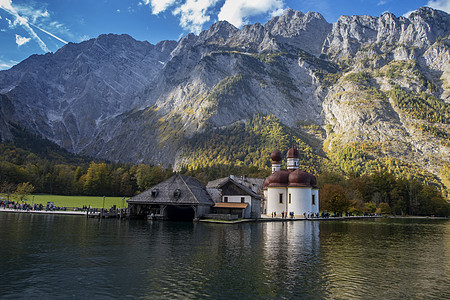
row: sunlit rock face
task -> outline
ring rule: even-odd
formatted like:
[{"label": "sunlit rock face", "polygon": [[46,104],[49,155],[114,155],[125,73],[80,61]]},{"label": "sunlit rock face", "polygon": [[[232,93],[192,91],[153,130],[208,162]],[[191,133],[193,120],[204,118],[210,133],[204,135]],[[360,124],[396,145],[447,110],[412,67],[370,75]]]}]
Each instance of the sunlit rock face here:
[{"label": "sunlit rock face", "polygon": [[[391,99],[389,92],[397,86],[410,93],[426,93],[449,104],[449,14],[428,8],[421,8],[407,18],[385,13],[379,17],[363,16],[341,16],[335,24],[330,24],[318,13],[289,10],[265,24],[247,25],[239,29],[225,21],[218,22],[197,36],[190,34],[177,41],[164,41],[155,45],[135,40],[127,35],[105,35],[77,44],[68,44],[55,53],[32,56],[11,69],[0,72],[0,136],[3,141],[13,139],[7,122],[17,123],[73,152],[115,161],[142,162],[170,165],[189,162],[183,150],[184,142],[207,128],[222,128],[247,120],[257,114],[272,115],[297,132],[300,124],[312,125],[323,131],[321,135],[311,135],[307,129],[301,132],[308,142],[314,140],[317,151],[330,151],[352,142],[370,142],[386,145],[377,155],[388,155],[416,164],[437,175],[440,165],[450,159],[449,147],[441,141],[446,137],[433,136],[416,128],[427,120],[418,120]],[[436,122],[438,130],[449,133],[449,122]]]}]

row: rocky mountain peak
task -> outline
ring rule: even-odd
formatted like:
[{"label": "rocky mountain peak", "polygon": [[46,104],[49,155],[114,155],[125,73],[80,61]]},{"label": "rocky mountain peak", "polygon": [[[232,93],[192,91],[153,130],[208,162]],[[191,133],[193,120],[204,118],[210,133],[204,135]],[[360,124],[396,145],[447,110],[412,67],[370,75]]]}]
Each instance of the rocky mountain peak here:
[{"label": "rocky mountain peak", "polygon": [[319,56],[321,52],[323,43],[330,30],[332,25],[325,20],[321,14],[309,12],[305,14],[299,11],[295,11],[291,9],[287,9],[281,16],[272,19],[264,25],[267,33],[266,42],[270,41],[270,38],[275,38],[278,43],[287,45],[307,51],[314,55]]},{"label": "rocky mountain peak", "polygon": [[[53,54],[33,56],[9,70],[0,72],[0,137],[10,139],[7,122],[15,122],[71,151],[116,161],[159,163],[166,165],[189,161],[185,144],[194,144],[195,137],[218,128],[225,130],[256,115],[271,116],[290,129],[297,140],[303,138],[318,148],[317,152],[334,147],[345,147],[347,142],[372,142],[383,149],[396,145],[390,151],[400,159],[408,155],[409,163],[421,162],[421,166],[437,174],[437,165],[448,161],[449,151],[442,137],[449,137],[448,124],[442,121],[446,115],[432,108],[447,109],[442,100],[449,97],[448,87],[450,70],[448,41],[450,21],[449,14],[423,7],[407,18],[386,13],[378,17],[366,16],[341,16],[335,24],[329,24],[319,13],[288,10],[263,25],[257,23],[237,28],[225,21],[217,22],[199,35],[189,34],[178,41],[162,41],[155,45],[138,41],[127,35],[106,34],[78,44],[69,43]],[[427,97],[424,106],[432,111],[428,114],[440,122],[417,121],[414,114],[394,103],[390,94],[408,97],[418,105]],[[434,136],[419,137],[421,131],[431,132]],[[205,141],[209,137],[201,137],[197,141]]]},{"label": "rocky mountain peak", "polygon": [[209,27],[209,29],[200,33],[197,43],[219,44],[223,44],[237,32],[240,30],[234,26],[226,21],[218,21]]}]

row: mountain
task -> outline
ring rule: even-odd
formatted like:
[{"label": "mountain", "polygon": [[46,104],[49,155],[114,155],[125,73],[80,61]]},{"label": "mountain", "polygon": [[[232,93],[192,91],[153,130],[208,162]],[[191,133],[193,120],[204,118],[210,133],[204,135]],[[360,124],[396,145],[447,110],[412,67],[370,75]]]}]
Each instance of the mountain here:
[{"label": "mountain", "polygon": [[450,57],[449,46],[450,18],[447,13],[426,7],[418,9],[407,18],[385,13],[379,17],[363,16],[341,16],[336,23],[330,24],[318,13],[288,10],[264,24],[245,25],[241,30],[224,21],[218,22],[197,36],[190,34],[177,41],[163,41],[155,45],[138,41],[127,35],[105,35],[77,44],[68,44],[55,53],[32,56],[9,70],[0,72],[0,132],[2,141],[12,140],[11,124],[16,123],[74,153],[115,161],[142,162],[176,166],[190,165],[196,167],[219,164],[267,166],[269,154],[275,147],[285,150],[294,142],[301,150],[303,167],[316,172],[336,170],[351,174],[362,174],[373,171],[388,170],[400,176],[413,176],[442,187],[450,184]]}]

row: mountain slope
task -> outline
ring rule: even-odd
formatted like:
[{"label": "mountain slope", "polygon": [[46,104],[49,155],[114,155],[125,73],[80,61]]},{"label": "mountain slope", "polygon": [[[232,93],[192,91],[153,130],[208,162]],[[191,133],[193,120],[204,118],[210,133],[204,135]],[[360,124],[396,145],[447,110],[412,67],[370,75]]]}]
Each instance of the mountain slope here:
[{"label": "mountain slope", "polygon": [[[290,10],[266,23],[243,26],[240,30],[222,20],[197,36],[190,34],[178,41],[164,41],[155,45],[136,41],[129,36],[106,35],[78,44],[69,44],[53,54],[31,57],[9,70],[0,72],[0,131],[3,141],[13,138],[7,122],[15,122],[73,152],[111,160],[168,164],[176,166],[211,164],[214,159],[210,145],[225,149],[236,149],[216,161],[225,164],[254,164],[263,167],[269,147],[284,147],[295,141],[305,152],[304,167],[310,162],[312,170],[340,169],[349,174],[388,170],[403,176],[409,174],[439,185],[447,180],[450,159],[449,140],[450,132],[449,123],[450,17],[445,12],[423,7],[407,18],[385,13],[379,17],[361,16],[341,16],[335,24],[330,24],[318,13],[306,13]],[[259,143],[227,139],[232,132],[246,133]],[[258,132],[258,128],[277,130],[268,135]]]}]

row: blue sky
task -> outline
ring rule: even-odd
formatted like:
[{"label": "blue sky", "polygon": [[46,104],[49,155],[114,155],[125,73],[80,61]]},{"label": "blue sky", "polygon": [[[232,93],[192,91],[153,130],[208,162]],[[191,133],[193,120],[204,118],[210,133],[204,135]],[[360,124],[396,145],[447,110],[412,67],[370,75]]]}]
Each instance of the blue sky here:
[{"label": "blue sky", "polygon": [[138,40],[146,40],[154,44],[163,40],[176,40],[190,32],[197,34],[206,29],[213,23],[219,20],[226,20],[237,27],[258,22],[264,25],[271,17],[281,14],[287,7],[304,12],[312,11],[321,13],[329,23],[334,23],[340,15],[367,15],[378,16],[384,12],[391,12],[398,16],[404,16],[422,6],[428,6],[450,12],[450,0],[314,0],[116,0],[0,0],[0,70],[7,69],[33,54],[43,54],[47,52],[54,52],[69,42],[77,43],[97,36],[104,33],[126,33]]}]

